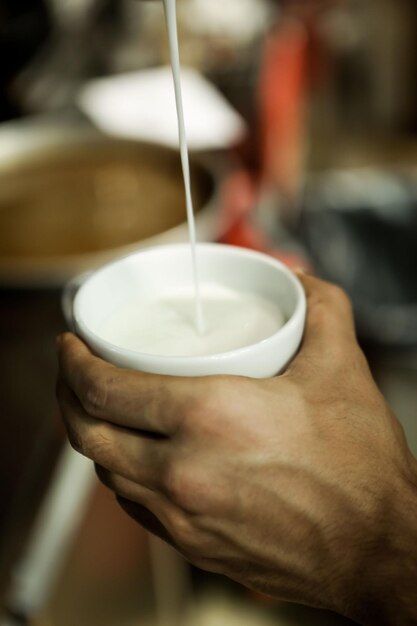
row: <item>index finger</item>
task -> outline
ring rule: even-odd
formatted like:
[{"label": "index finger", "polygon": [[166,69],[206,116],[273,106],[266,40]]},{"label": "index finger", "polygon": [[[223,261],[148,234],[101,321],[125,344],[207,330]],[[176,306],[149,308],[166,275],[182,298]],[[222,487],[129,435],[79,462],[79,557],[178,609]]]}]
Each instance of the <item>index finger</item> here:
[{"label": "index finger", "polygon": [[299,271],[295,271],[304,288],[308,303],[309,313],[306,323],[306,333],[314,337],[316,328],[323,334],[331,326],[332,332],[336,331],[340,334],[348,334],[351,336],[355,336],[355,328],[351,302],[345,291],[335,284],[328,282],[317,277]]},{"label": "index finger", "polygon": [[186,405],[191,399],[191,387],[186,378],[169,377],[143,373],[132,370],[118,368],[92,354],[88,347],[75,335],[67,333],[58,338],[57,342],[59,359],[60,375],[78,398],[85,410],[90,416],[130,428],[169,435],[177,431],[181,425]]},{"label": "index finger", "polygon": [[347,295],[337,286],[312,276],[298,272],[295,272],[302,283],[307,296],[308,308],[304,337],[300,351],[291,365],[292,370],[304,362],[319,362],[321,367],[327,367],[333,370],[335,359],[344,360],[355,351],[360,351],[357,343],[351,303]]}]

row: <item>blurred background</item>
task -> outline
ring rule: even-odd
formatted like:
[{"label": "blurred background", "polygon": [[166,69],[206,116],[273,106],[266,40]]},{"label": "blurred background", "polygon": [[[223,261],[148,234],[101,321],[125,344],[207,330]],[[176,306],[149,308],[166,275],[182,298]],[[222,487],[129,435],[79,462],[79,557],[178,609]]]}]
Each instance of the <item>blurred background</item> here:
[{"label": "blurred background", "polygon": [[[98,485],[90,466],[68,450],[55,401],[55,336],[66,327],[61,305],[62,289],[70,279],[138,246],[186,239],[184,196],[178,156],[167,41],[161,3],[129,0],[0,0],[0,387],[2,431],[0,465],[0,625],[29,624],[41,626],[228,626],[343,624],[347,622],[332,615],[259,597],[224,579],[191,569],[169,550],[150,538],[119,510],[112,495]],[[353,300],[358,334],[380,387],[404,425],[411,449],[417,454],[417,134],[417,4],[411,0],[178,0],[178,22],[184,71],[184,97],[192,164],[193,190],[199,239],[220,241],[267,251],[292,266],[303,266],[345,287]]]}]

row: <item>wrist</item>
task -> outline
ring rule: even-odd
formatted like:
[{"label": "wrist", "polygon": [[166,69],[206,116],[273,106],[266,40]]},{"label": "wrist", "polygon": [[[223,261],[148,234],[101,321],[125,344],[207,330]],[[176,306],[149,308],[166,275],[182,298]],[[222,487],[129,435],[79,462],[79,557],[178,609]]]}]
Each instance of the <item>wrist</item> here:
[{"label": "wrist", "polygon": [[356,585],[358,590],[357,603],[350,616],[367,626],[412,626],[417,624],[417,471],[417,465],[413,459],[413,468],[406,476],[402,476],[393,487],[389,504],[376,522],[380,530],[376,535],[379,539],[367,551],[367,563],[363,562],[357,573]]}]

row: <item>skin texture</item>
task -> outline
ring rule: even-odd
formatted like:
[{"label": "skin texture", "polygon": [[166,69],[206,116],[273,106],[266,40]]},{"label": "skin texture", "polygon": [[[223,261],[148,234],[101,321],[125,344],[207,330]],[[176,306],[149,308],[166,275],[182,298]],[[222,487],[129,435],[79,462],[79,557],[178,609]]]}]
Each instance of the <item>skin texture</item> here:
[{"label": "skin texture", "polygon": [[407,448],[403,430],[374,383],[366,361],[356,341],[350,304],[343,291],[316,278],[300,275],[308,297],[308,318],[302,349],[285,374],[264,381],[237,377],[180,378],[151,375],[117,368],[92,355],[88,348],[70,333],[58,339],[60,371],[58,398],[72,446],[95,462],[100,479],[115,492],[122,507],[143,526],[169,542],[195,566],[223,574],[247,586],[285,600],[331,609],[367,625],[417,624],[417,462]]}]

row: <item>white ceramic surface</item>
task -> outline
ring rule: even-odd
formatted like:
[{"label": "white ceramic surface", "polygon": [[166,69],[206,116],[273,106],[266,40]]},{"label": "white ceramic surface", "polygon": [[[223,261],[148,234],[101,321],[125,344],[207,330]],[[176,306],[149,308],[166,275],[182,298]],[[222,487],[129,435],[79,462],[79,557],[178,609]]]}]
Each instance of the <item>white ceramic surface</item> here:
[{"label": "white ceramic surface", "polygon": [[[78,97],[78,105],[102,131],[113,136],[150,142],[178,148],[178,128],[171,67],[163,66],[120,75],[93,80],[83,87]],[[187,139],[190,151],[224,150],[234,146],[247,136],[247,128],[242,118],[216,88],[194,69],[183,67],[181,73]]]},{"label": "white ceramic surface", "polygon": [[268,298],[279,305],[287,320],[284,326],[272,336],[252,345],[227,352],[207,356],[189,357],[157,356],[123,349],[104,340],[98,332],[105,318],[130,299],[133,292],[149,295],[168,288],[173,289],[192,284],[192,274],[190,248],[187,243],[145,249],[113,262],[94,272],[80,287],[74,298],[72,313],[75,330],[99,356],[116,365],[151,373],[186,376],[197,376],[221,374],[239,375],[260,378],[270,377],[282,371],[295,355],[302,339],[306,313],[306,300],[303,287],[293,273],[280,262],[264,254],[240,248],[218,244],[198,244],[200,281],[217,282],[233,289],[249,292]]}]

